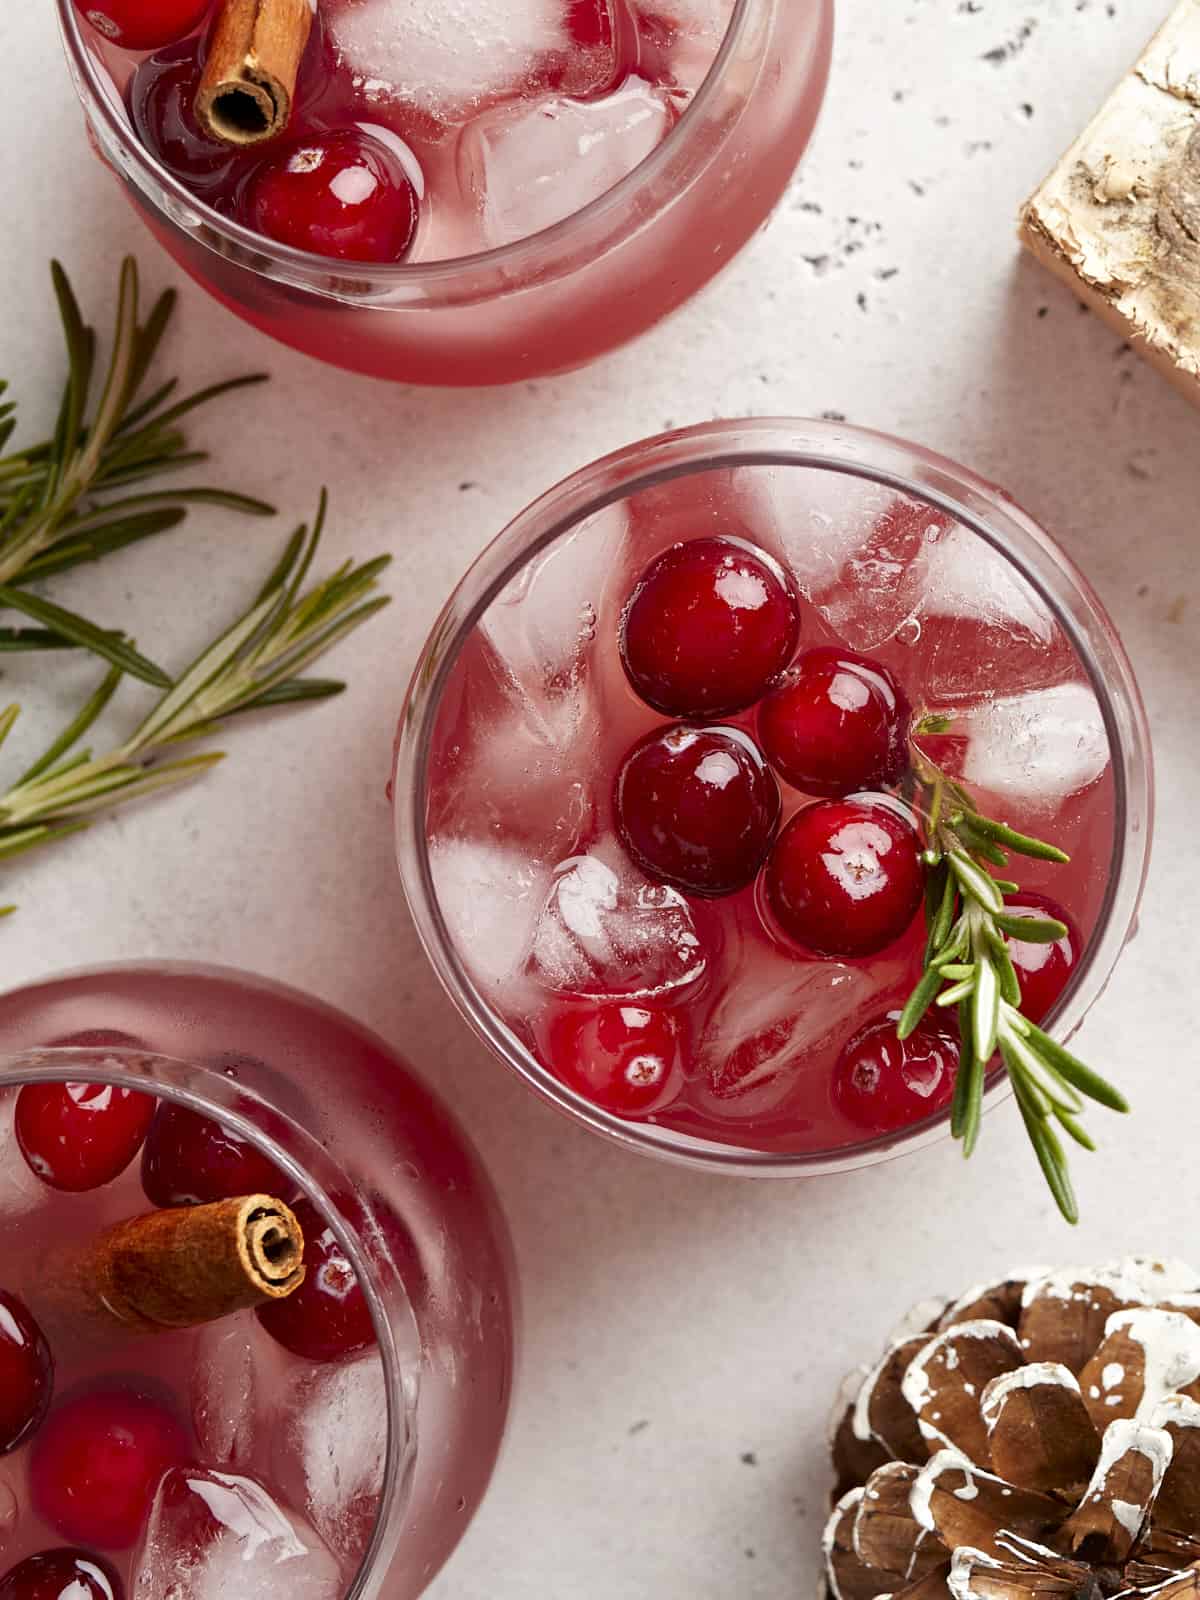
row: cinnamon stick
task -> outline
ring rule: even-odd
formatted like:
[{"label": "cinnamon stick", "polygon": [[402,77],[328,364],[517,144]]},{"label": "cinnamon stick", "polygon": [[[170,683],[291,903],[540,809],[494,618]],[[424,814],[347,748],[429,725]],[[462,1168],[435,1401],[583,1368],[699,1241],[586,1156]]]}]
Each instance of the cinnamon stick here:
[{"label": "cinnamon stick", "polygon": [[53,1321],[77,1331],[148,1333],[196,1326],[290,1294],[304,1281],[304,1238],[299,1224],[288,1206],[266,1195],[253,1195],[200,1206],[162,1209],[118,1223],[82,1245],[70,1246],[52,1256],[41,1275],[39,1300]]},{"label": "cinnamon stick", "polygon": [[216,140],[241,148],[262,142],[283,133],[289,123],[298,71],[315,14],[316,0],[221,0],[209,42],[208,54],[195,99],[195,113],[205,131]]}]

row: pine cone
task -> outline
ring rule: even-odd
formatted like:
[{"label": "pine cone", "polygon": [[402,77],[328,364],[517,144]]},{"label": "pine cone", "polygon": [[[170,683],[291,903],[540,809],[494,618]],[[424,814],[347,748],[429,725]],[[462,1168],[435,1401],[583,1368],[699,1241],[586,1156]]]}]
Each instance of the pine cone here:
[{"label": "pine cone", "polygon": [[837,1501],[824,1536],[826,1574],[832,1600],[1093,1600],[1137,1590],[1172,1600],[1200,1600],[1200,1276],[1182,1264],[1133,1258],[1106,1267],[1020,1275],[973,1290],[950,1306],[926,1302],[897,1330],[878,1365],[849,1379],[833,1421]]}]

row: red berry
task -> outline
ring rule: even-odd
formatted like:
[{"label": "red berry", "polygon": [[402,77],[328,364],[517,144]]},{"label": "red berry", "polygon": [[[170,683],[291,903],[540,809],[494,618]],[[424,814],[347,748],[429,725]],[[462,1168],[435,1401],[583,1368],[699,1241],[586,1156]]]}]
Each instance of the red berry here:
[{"label": "red berry", "polygon": [[0,1289],[0,1456],[12,1451],[37,1429],[49,1406],[53,1384],[54,1364],[47,1341],[27,1308],[16,1296]]},{"label": "red berry", "polygon": [[874,1132],[891,1132],[925,1119],[948,1104],[953,1095],[960,1049],[956,1036],[927,1017],[907,1039],[900,1042],[895,1031],[899,1013],[894,1011],[863,1028],[844,1048],[834,1070],[833,1097],[835,1105],[855,1126]]},{"label": "red berry", "polygon": [[1049,918],[1063,923],[1068,929],[1067,936],[1047,945],[1006,938],[1008,949],[1021,989],[1021,1011],[1033,1022],[1040,1023],[1056,1003],[1077,963],[1082,949],[1082,942],[1075,924],[1063,908],[1047,896],[1030,892],[1022,892],[1005,903],[1005,914],[1016,917]]},{"label": "red berry", "polygon": [[562,1013],[551,1025],[548,1035],[549,1056],[554,1071],[566,1084],[602,1108],[622,1117],[642,1117],[669,1104],[681,1089],[682,1075],[679,1023],[669,1012],[641,1003],[610,1003],[586,1011]]},{"label": "red berry", "polygon": [[168,1207],[209,1203],[224,1199],[260,1193],[285,1198],[295,1187],[255,1145],[224,1127],[221,1123],[181,1105],[165,1102],[159,1107],[148,1134],[142,1156],[141,1179],[146,1196],[155,1206]]},{"label": "red berry", "polygon": [[887,786],[901,778],[906,764],[906,743],[910,710],[906,696],[889,670],[871,659],[839,647],[821,647],[802,654],[758,709],[758,732],[764,751],[777,772],[790,784],[806,793],[830,798]]},{"label": "red berry", "polygon": [[107,1550],[128,1549],[135,1543],[146,1520],[157,1486],[165,1471],[187,1463],[190,1449],[182,1423],[160,1400],[123,1380],[75,1392],[53,1410],[34,1441],[29,1472],[35,1511],[68,1540]]},{"label": "red berry", "polygon": [[376,1336],[365,1296],[353,1267],[329,1225],[309,1199],[301,1199],[292,1207],[304,1234],[306,1273],[303,1283],[289,1297],[262,1305],[256,1313],[264,1329],[291,1353],[313,1361],[338,1361],[374,1345]]},{"label": "red berry", "polygon": [[130,82],[127,93],[131,119],[143,145],[174,175],[186,181],[192,190],[202,194],[228,181],[235,167],[245,164],[245,156],[205,134],[195,118],[194,101],[201,69],[196,41],[189,40],[141,61]]},{"label": "red berry", "polygon": [[252,178],[248,194],[249,222],[258,231],[293,248],[329,258],[354,261],[388,263],[400,261],[411,244],[418,217],[418,195],[398,157],[378,139],[352,129],[295,141],[285,152],[265,163]]},{"label": "red berry", "polygon": [[609,0],[570,0],[567,17],[568,31],[574,43],[584,48],[611,47],[613,40],[613,22]]},{"label": "red berry", "polygon": [[75,1549],[56,1549],[29,1556],[0,1579],[0,1600],[124,1600],[124,1588],[118,1576],[108,1564],[89,1552]]},{"label": "red berry", "polygon": [[744,709],[762,696],[793,656],[800,625],[794,597],[784,571],[767,554],[735,538],[705,537],[674,545],[653,560],[637,581],[622,618],[620,646],[625,669],[633,688],[644,701],[665,714],[694,720],[725,716]]},{"label": "red berry", "polygon": [[15,1112],[15,1133],[28,1166],[50,1187],[71,1193],[91,1190],[112,1182],[131,1162],[142,1145],[156,1107],[154,1096],[105,1084],[56,1083],[25,1084],[18,1095]]},{"label": "red berry", "polygon": [[614,800],[617,826],[626,848],[654,877],[700,896],[719,896],[736,892],[751,882],[764,861],[778,822],[781,802],[777,785],[752,739],[739,729],[721,727],[697,729],[679,724],[653,731],[630,750],[618,770]]},{"label": "red berry", "polygon": [[102,36],[128,50],[152,50],[179,40],[196,29],[210,8],[211,0],[75,0],[76,7],[85,18]]},{"label": "red berry", "polygon": [[769,904],[783,932],[793,941],[821,955],[859,958],[875,954],[900,937],[910,925],[922,901],[924,887],[917,832],[909,820],[882,798],[816,802],[798,811],[781,834],[767,862],[765,882]]}]

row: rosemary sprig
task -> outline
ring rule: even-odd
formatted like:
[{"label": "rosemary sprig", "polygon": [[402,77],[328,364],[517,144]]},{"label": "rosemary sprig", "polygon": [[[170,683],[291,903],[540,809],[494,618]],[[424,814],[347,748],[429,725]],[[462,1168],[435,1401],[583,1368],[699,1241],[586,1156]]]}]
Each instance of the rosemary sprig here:
[{"label": "rosemary sprig", "polygon": [[[179,526],[191,504],[210,504],[257,516],[273,514],[273,507],[249,496],[210,487],[126,490],[208,459],[204,453],[190,449],[180,424],[193,410],[238,389],[264,381],[264,373],[239,377],[177,399],[178,380],[170,379],[145,394],[141,393],[175,307],[174,291],[163,293],[141,320],[137,264],[129,257],[122,265],[109,364],[97,385],[97,334],[86,324],[64,268],[53,261],[51,273],[66,345],[68,370],[53,436],[29,447],[0,455],[0,609],[12,609],[41,624],[39,628],[11,627],[0,630],[0,650],[87,648],[154,686],[164,687],[170,679],[121,635],[24,592],[25,586]],[[5,451],[16,425],[16,407],[0,380],[0,451]]]},{"label": "rosemary sprig", "polygon": [[[115,693],[124,674],[120,663],[114,663],[94,693],[44,752],[0,798],[0,867],[10,857],[56,842],[86,826],[92,814],[198,776],[224,756],[213,749],[177,756],[178,747],[208,739],[236,714],[329,697],[345,688],[338,680],[301,676],[310,664],[386,605],[389,597],[377,593],[378,579],[391,558],[384,555],[357,566],[348,560],[323,580],[304,588],[320,540],[326,513],[324,492],[312,528],[298,527],[250,607],[200,654],[164,692],[126,741],[99,756],[79,745]],[[13,704],[0,713],[0,746],[16,721],[20,709]]]},{"label": "rosemary sprig", "polygon": [[1085,1149],[1096,1148],[1078,1120],[1087,1098],[1120,1113],[1130,1109],[1123,1095],[1022,1014],[1020,985],[1004,937],[1045,944],[1067,936],[1067,927],[1053,918],[1014,917],[1005,910],[1005,896],[1017,893],[1019,885],[992,870],[1006,868],[1011,854],[1063,864],[1070,858],[1053,845],[1021,833],[979,812],[966,788],[949,777],[926,756],[918,741],[923,735],[947,732],[950,720],[938,713],[917,720],[910,743],[913,774],[926,827],[926,945],[924,971],[901,1015],[897,1031],[901,1039],[910,1036],[931,1006],[956,1010],[962,1049],[951,1117],[952,1132],[969,1158],[979,1138],[986,1071],[997,1050],[1013,1085],[1016,1100],[1040,1166],[1063,1216],[1074,1224],[1079,1215],[1064,1148],[1054,1124]]}]

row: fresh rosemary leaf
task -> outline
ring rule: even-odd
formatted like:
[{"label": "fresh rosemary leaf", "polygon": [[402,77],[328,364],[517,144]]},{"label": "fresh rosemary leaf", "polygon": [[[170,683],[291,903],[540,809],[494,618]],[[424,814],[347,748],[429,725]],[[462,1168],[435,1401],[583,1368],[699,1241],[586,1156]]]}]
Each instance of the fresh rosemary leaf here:
[{"label": "fresh rosemary leaf", "polygon": [[1084,1095],[1102,1105],[1119,1113],[1129,1113],[1129,1103],[1120,1092],[1037,1026],[1029,1022],[1027,1038],[1039,1055],[1065,1079]]},{"label": "fresh rosemary leaf", "polygon": [[943,981],[941,971],[931,968],[924,973],[905,1006],[897,1025],[897,1035],[900,1040],[908,1038],[916,1028],[936,997]]},{"label": "fresh rosemary leaf", "polygon": [[114,666],[75,716],[48,748],[18,780],[17,788],[28,785],[52,770],[64,755],[68,753],[95,722],[107,705],[121,682],[123,671],[118,667]]},{"label": "fresh rosemary leaf", "polygon": [[1070,930],[1058,919],[1020,917],[999,913],[994,916],[995,925],[1004,933],[1022,942],[1033,943],[1053,943],[1068,936]]},{"label": "fresh rosemary leaf", "polygon": [[155,687],[164,688],[170,685],[171,679],[161,668],[140,653],[120,635],[104,631],[80,616],[48,601],[16,589],[0,586],[0,606],[21,611],[48,628],[70,644],[84,647],[131,675]]},{"label": "fresh rosemary leaf", "polygon": [[1070,857],[1054,845],[1020,833],[1004,824],[972,812],[970,819],[972,825],[998,843],[1019,854],[1059,864],[1068,864]]}]

